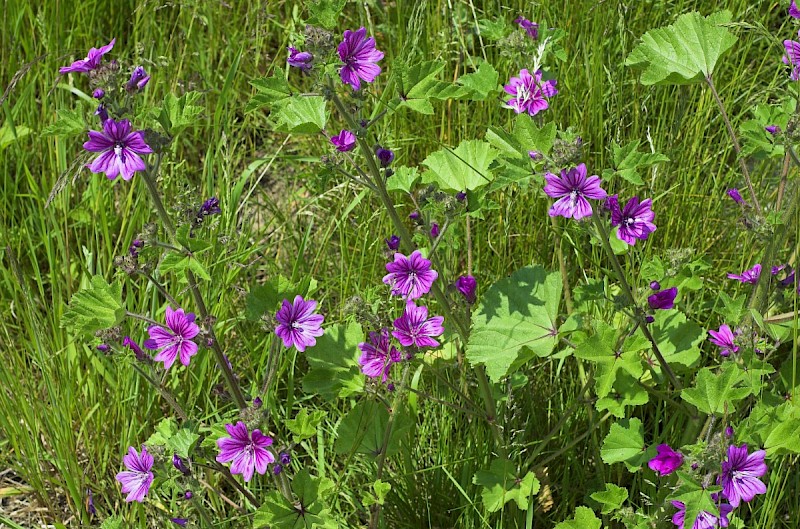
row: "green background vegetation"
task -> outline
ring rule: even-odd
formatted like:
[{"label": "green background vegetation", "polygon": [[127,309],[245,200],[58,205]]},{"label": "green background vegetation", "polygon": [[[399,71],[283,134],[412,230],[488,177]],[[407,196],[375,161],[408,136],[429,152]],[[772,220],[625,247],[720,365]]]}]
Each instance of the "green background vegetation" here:
[{"label": "green background vegetation", "polygon": [[[0,476],[0,525],[19,504],[35,503],[42,521],[78,526],[87,487],[93,489],[100,520],[112,512],[127,513],[132,527],[165,526],[156,516],[180,512],[179,503],[127,507],[114,479],[127,445],[142,443],[169,409],[127,364],[98,354],[91,343],[69,336],[59,323],[69,297],[94,274],[114,276],[113,257],[123,254],[144,223],[156,221],[140,180],[110,182],[85,170],[47,209],[44,202],[60,174],[70,167],[84,140],[40,136],[41,129],[55,121],[56,110],[80,105],[78,77],[58,77],[57,69],[116,36],[114,56],[144,65],[153,78],[142,96],[157,105],[167,92],[200,91],[205,112],[180,138],[161,176],[168,196],[176,196],[176,214],[212,195],[220,197],[224,214],[208,235],[216,243],[211,271],[219,280],[203,285],[237,373],[256,387],[266,369],[268,336],[243,318],[245,291],[278,273],[299,279],[311,274],[323,286],[318,296],[328,324],[343,320],[343,300],[357,293],[367,298],[382,286],[384,242],[392,228],[377,204],[349,183],[316,177],[326,140],[319,137],[290,137],[270,131],[263,112],[243,113],[253,90],[248,81],[285,62],[285,48],[304,27],[302,2],[290,2],[4,0],[2,13],[0,87],[8,87],[2,105],[1,123],[30,133],[0,148],[0,300],[0,467],[12,470]],[[706,15],[720,6],[708,1],[505,2],[370,0],[347,4],[338,29],[366,26],[385,55],[384,70],[402,53],[446,62],[445,79],[470,71],[477,57],[489,59],[504,80],[525,66],[476,34],[477,19],[513,21],[519,15],[566,30],[567,62],[549,65],[560,89],[547,114],[562,129],[570,126],[585,139],[584,160],[593,174],[611,166],[610,144],[639,140],[672,159],[644,178],[649,189],[635,190],[654,199],[658,229],[643,248],[642,259],[682,248],[703,256],[714,266],[703,289],[681,301],[702,326],[717,288],[736,289],[723,275],[752,265],[749,240],[737,222],[737,210],[723,194],[728,187],[743,187],[734,156],[710,93],[701,87],[642,87],[623,61],[645,30],[670,23],[679,14],[696,9]],[[384,512],[388,527],[511,527],[511,521],[485,517],[472,475],[488,463],[489,433],[469,424],[470,418],[420,398],[417,430],[403,455],[390,459],[391,494]],[[761,25],[782,40],[795,32],[778,3],[735,0],[725,5],[743,25],[735,30],[741,39],[717,67],[716,84],[735,124],[747,118],[754,104],[779,97],[789,76],[774,41],[747,26]],[[558,236],[546,215],[550,202],[535,188],[514,188],[493,197],[501,206],[473,225],[475,274],[484,286],[531,262],[555,269],[553,246]],[[547,468],[548,493],[535,518],[543,528],[566,518],[606,481],[629,487],[634,503],[645,504],[657,489],[652,473],[629,474],[621,466],[600,465],[599,447],[610,424],[605,424],[552,459]],[[577,398],[581,385],[576,364],[547,361],[529,371],[528,391],[508,406],[507,417],[521,443],[535,442],[556,424],[565,409],[581,406],[542,457],[557,453],[596,421],[592,404]],[[454,102],[436,105],[433,117],[403,111],[385,122],[386,142],[397,150],[399,164],[416,166],[432,150],[483,135],[488,125],[508,126],[514,114],[491,100],[481,103]],[[282,385],[268,403],[279,417],[293,416],[300,405],[329,411],[317,445],[294,461],[337,479],[339,509],[353,524],[369,471],[358,457],[345,464],[331,457],[336,421],[350,406],[303,396],[296,387],[306,367],[301,356],[290,354],[277,366]],[[771,468],[768,494],[754,503],[751,527],[795,527],[800,485],[789,458]],[[212,421],[219,403],[213,389],[220,381],[210,354],[202,354],[168,378],[197,417]],[[578,240],[568,254],[572,284],[601,273],[601,251]],[[687,425],[665,407],[641,413],[646,432],[671,432],[677,440]],[[141,281],[127,280],[124,293],[130,310],[155,311],[161,298]],[[757,184],[771,190],[780,168],[756,166]],[[446,399],[449,388],[426,378],[419,389]],[[216,498],[211,505],[221,518],[239,514]],[[258,496],[273,487],[268,479],[255,479],[251,488]],[[456,384],[470,383],[453,368],[444,372]],[[419,36],[407,29],[411,19],[420,26]],[[457,263],[459,248],[447,256]]]}]

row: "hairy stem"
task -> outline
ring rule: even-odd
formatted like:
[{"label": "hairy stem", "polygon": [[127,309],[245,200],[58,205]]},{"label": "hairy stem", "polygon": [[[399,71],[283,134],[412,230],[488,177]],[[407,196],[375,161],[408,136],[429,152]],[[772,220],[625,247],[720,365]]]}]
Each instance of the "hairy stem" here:
[{"label": "hairy stem", "polygon": [[709,87],[721,114],[735,151],[737,158],[748,188],[752,202],[758,214],[763,216],[763,212],[755,193],[754,187],[746,164],[741,155],[741,147],[737,137],[721,99],[717,91],[710,74],[705,79]]},{"label": "hairy stem", "polygon": [[[243,395],[216,337],[212,325],[208,324],[208,331],[212,340],[212,349],[215,354],[217,362],[221,370],[230,394],[239,409],[245,409],[247,405]],[[142,173],[142,178],[146,185],[155,208],[165,229],[173,243],[177,242],[175,229],[164,206],[154,178],[160,162],[160,154],[152,170],[147,170]],[[202,319],[207,322],[209,314],[197,284],[196,278],[190,270],[185,270],[192,296]]]},{"label": "hairy stem", "polygon": [[135,363],[133,365],[134,370],[138,372],[147,382],[157,390],[178,416],[182,422],[190,421],[188,416],[176,399],[169,390],[149,376],[140,366]]},{"label": "hairy stem", "polygon": [[667,375],[675,389],[681,390],[682,386],[661,353],[656,341],[646,324],[645,315],[640,307],[636,304],[634,296],[618,258],[611,247],[609,239],[609,233],[599,215],[593,215],[592,217],[599,234],[604,249],[612,264],[612,266],[629,304],[634,309],[634,316],[643,333],[650,343],[653,351],[664,373]]}]

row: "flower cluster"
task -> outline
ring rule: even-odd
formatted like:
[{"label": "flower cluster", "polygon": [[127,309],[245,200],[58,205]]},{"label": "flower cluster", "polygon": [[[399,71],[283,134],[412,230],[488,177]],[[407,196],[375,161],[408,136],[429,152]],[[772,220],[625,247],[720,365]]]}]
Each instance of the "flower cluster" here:
[{"label": "flower cluster", "polygon": [[[746,444],[740,446],[730,445],[727,451],[727,458],[723,461],[716,482],[722,486],[722,492],[710,495],[719,510],[719,517],[706,511],[701,511],[693,524],[693,529],[711,529],[718,526],[728,527],[728,515],[743,502],[750,502],[756,495],[766,493],[766,486],[759,478],[766,473],[767,467],[764,461],[765,452],[761,449],[748,455],[748,448]],[[650,468],[662,476],[671,474],[683,465],[684,458],[682,454],[673,450],[669,445],[662,444],[657,447],[657,455],[647,463]],[[672,522],[680,528],[684,527],[686,508],[685,503],[678,501],[671,501],[672,505],[679,510],[673,515]]]}]

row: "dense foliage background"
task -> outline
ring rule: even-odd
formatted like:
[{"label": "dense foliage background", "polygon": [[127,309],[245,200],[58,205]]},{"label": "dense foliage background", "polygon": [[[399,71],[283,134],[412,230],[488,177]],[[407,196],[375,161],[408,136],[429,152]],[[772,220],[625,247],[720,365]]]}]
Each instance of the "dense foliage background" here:
[{"label": "dense foliage background", "polygon": [[[114,36],[153,77],[143,97],[159,102],[169,92],[199,91],[204,111],[180,138],[176,158],[162,169],[163,182],[177,215],[216,194],[224,212],[209,234],[218,257],[211,272],[225,281],[203,284],[241,377],[258,381],[266,369],[267,336],[245,318],[244,292],[280,273],[290,278],[315,277],[323,288],[316,294],[328,323],[343,320],[346,300],[356,293],[367,299],[380,288],[385,265],[384,240],[393,230],[376,202],[347,181],[319,175],[319,157],[328,150],[325,138],[272,133],[263,112],[244,113],[254,90],[249,81],[286,62],[285,48],[304,27],[305,12],[302,2],[172,1],[4,0],[2,13],[0,87],[4,88],[0,134],[0,259],[0,525],[52,523],[74,526],[88,522],[84,505],[87,487],[92,489],[99,520],[112,513],[128,513],[130,527],[150,527],[143,506],[126,506],[114,480],[125,446],[146,440],[167,409],[126,364],[98,355],[92,344],[69,336],[59,323],[68,299],[93,274],[114,275],[113,260],[154,216],[139,184],[111,186],[105,178],[85,172],[46,208],[48,194],[80,148],[80,141],[40,134],[78,95],[56,69]],[[710,93],[699,86],[645,87],[623,62],[645,30],[671,23],[677,15],[694,9],[708,15],[718,4],[706,1],[505,2],[371,0],[346,4],[338,28],[368,27],[389,66],[396,57],[442,60],[449,79],[471,70],[477,57],[489,59],[504,79],[524,68],[481,34],[479,20],[510,22],[519,15],[565,30],[566,61],[555,66],[560,94],[551,104],[549,119],[583,136],[585,162],[595,174],[611,166],[611,144],[640,140],[671,159],[646,175],[645,182],[658,206],[658,230],[641,255],[700,259],[717,269],[681,301],[693,314],[710,316],[719,288],[734,289],[723,273],[744,270],[754,262],[734,204],[725,198],[725,189],[741,185],[735,158]],[[574,443],[598,417],[582,391],[580,365],[550,359],[529,372],[528,390],[508,403],[507,417],[523,443],[533,443],[557,424],[560,432],[542,456],[552,456],[539,477],[543,484],[535,517],[543,528],[565,519],[607,481],[628,487],[634,503],[646,504],[658,487],[650,475],[599,464],[599,448],[610,424],[604,424]],[[487,527],[473,475],[492,457],[466,415],[450,412],[421,396],[417,404],[418,422],[405,457],[392,459],[393,488],[384,510],[388,527]],[[788,80],[778,46],[753,27],[760,26],[783,39],[794,36],[781,4],[735,0],[728,3],[740,40],[715,71],[716,84],[735,124],[751,117],[752,106],[772,98]],[[527,188],[512,188],[492,197],[500,206],[472,225],[475,276],[485,286],[532,262],[557,270],[553,245],[563,235],[547,220],[549,202]],[[401,165],[416,165],[438,147],[482,136],[489,125],[508,126],[514,114],[491,101],[436,103],[433,117],[399,113],[382,125]],[[298,405],[330,412],[306,458],[294,462],[336,479],[340,513],[355,512],[362,496],[359,457],[342,462],[324,455],[333,448],[336,421],[349,406],[301,396],[294,388],[307,366],[300,356],[289,356],[275,369],[282,382],[274,413],[289,417]],[[768,496],[753,506],[751,527],[796,527],[800,481],[792,457],[770,468]],[[209,356],[174,379],[195,414],[214,413],[219,380]],[[576,284],[604,267],[600,248],[584,245],[566,246],[570,277]],[[679,438],[687,426],[665,407],[642,411],[640,419]],[[141,308],[159,303],[156,291],[127,283],[126,297]],[[434,378],[424,379],[418,389],[435,397],[449,389]],[[446,255],[454,260],[461,250],[463,231],[456,229]],[[750,161],[754,172],[777,181],[778,169]],[[218,498],[212,506],[220,517],[235,516],[233,507]],[[563,411],[578,406],[568,422],[558,424]],[[450,383],[470,384],[453,371]],[[180,505],[149,506],[170,513]],[[273,486],[265,479],[254,492]]]}]

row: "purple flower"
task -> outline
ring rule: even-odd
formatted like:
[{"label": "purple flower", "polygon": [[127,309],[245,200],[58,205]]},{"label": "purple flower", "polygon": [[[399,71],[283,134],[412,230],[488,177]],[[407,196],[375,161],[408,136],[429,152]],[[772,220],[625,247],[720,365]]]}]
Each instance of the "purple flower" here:
[{"label": "purple flower", "polygon": [[399,248],[400,242],[400,237],[394,234],[389,238],[388,239],[384,239],[389,250],[391,251],[395,251]]},{"label": "purple flower", "polygon": [[175,524],[182,527],[186,527],[187,523],[188,523],[188,519],[184,518],[173,518],[169,519]]},{"label": "purple flower", "polygon": [[369,342],[364,342],[357,344],[362,353],[358,361],[361,368],[362,373],[372,378],[381,377],[381,382],[386,382],[392,365],[402,360],[401,352],[391,344],[391,340],[387,329],[381,329],[380,332],[370,332],[369,337]]},{"label": "purple flower", "polygon": [[347,130],[342,130],[339,135],[330,137],[330,142],[336,147],[338,151],[342,152],[346,152],[351,150],[355,147],[356,141],[356,136],[351,132]]},{"label": "purple flower", "polygon": [[86,491],[87,495],[86,502],[86,508],[88,513],[93,516],[96,515],[96,508],[93,501],[93,494],[91,488],[87,488]]},{"label": "purple flower", "polygon": [[289,54],[287,61],[290,66],[298,68],[304,72],[310,71],[312,67],[313,55],[308,52],[299,52],[295,47],[287,47]]},{"label": "purple flower", "polygon": [[144,142],[144,131],[132,132],[129,120],[117,122],[112,119],[108,118],[103,121],[103,132],[88,131],[89,141],[85,142],[83,146],[86,151],[102,153],[86,166],[94,173],[105,173],[108,178],[113,180],[121,173],[123,180],[130,180],[136,171],[144,171],[146,167],[144,162],[139,155],[153,153],[152,149]]},{"label": "purple flower", "polygon": [[657,281],[652,281],[649,285],[650,289],[656,291],[661,289],[660,283]]},{"label": "purple flower", "polygon": [[532,116],[550,107],[547,98],[552,97],[558,93],[555,87],[557,81],[551,80],[541,83],[541,71],[536,71],[533,77],[526,68],[519,71],[519,77],[512,77],[507,85],[504,86],[504,91],[513,97],[506,102],[506,107],[513,109],[517,114],[527,112]]},{"label": "purple flower", "polygon": [[726,437],[730,438],[733,437],[734,433],[734,429],[730,425],[726,427],[724,431]]},{"label": "purple flower", "polygon": [[177,453],[173,454],[172,463],[175,468],[180,472],[185,475],[189,475],[190,471],[184,460],[177,454]]},{"label": "purple flower", "polygon": [[75,61],[69,66],[62,67],[58,70],[60,74],[64,74],[72,72],[79,73],[86,73],[97,68],[100,64],[103,55],[109,52],[114,46],[116,38],[114,38],[109,44],[98,49],[93,47],[89,51],[85,59]]},{"label": "purple flower", "polygon": [[467,193],[463,191],[456,193],[456,199],[460,202],[461,202],[465,201],[467,197]]},{"label": "purple flower", "polygon": [[101,124],[104,124],[109,118],[108,112],[103,104],[99,104],[94,114],[95,115],[99,117]]},{"label": "purple flower", "polygon": [[521,28],[525,29],[529,37],[535,40],[539,39],[538,38],[538,30],[539,24],[532,22],[521,16],[514,21],[514,22],[518,24]]},{"label": "purple flower", "polygon": [[461,275],[456,281],[455,285],[458,291],[462,294],[469,304],[475,303],[476,295],[477,281],[472,275]]},{"label": "purple flower", "polygon": [[440,229],[438,223],[434,222],[431,225],[430,232],[430,236],[434,239],[438,237],[440,233]]},{"label": "purple flower", "polygon": [[800,80],[800,43],[790,40],[784,40],[784,45],[786,53],[782,58],[782,61],[786,64],[792,66],[792,71],[789,78],[794,81]]},{"label": "purple flower", "polygon": [[366,29],[362,27],[354,32],[347,29],[344,33],[344,40],[338,45],[338,53],[343,65],[340,70],[340,76],[343,83],[348,84],[355,90],[359,90],[361,86],[361,80],[371,84],[380,73],[381,69],[376,63],[384,57],[384,53],[376,49],[374,37],[366,38]]},{"label": "purple flower", "polygon": [[774,136],[781,132],[781,130],[779,126],[775,125],[769,125],[765,127],[765,130],[769,133]]},{"label": "purple flower", "polygon": [[662,309],[671,309],[674,307],[674,303],[677,293],[677,287],[674,287],[656,292],[648,297],[648,303],[651,309],[655,310]]},{"label": "purple flower", "polygon": [[196,215],[197,218],[201,218],[222,213],[222,211],[219,205],[219,199],[215,197],[212,197],[203,202]]},{"label": "purple flower", "polygon": [[102,88],[98,88],[93,91],[92,96],[94,98],[99,100],[103,98],[105,96],[105,92]]},{"label": "purple flower", "polygon": [[619,226],[617,234],[618,238],[629,245],[634,245],[637,239],[644,240],[648,238],[649,234],[656,230],[656,226],[653,224],[654,214],[651,208],[652,204],[652,199],[647,199],[640,203],[638,197],[632,197],[620,211],[618,203],[614,202],[615,207],[612,207],[611,212],[612,226]]},{"label": "purple flower", "polygon": [[291,460],[291,456],[290,456],[289,452],[283,451],[279,453],[279,458],[280,464],[285,465],[283,466],[290,464]]},{"label": "purple flower", "polygon": [[127,493],[126,502],[136,501],[142,503],[155,477],[151,471],[154,461],[153,457],[147,452],[146,447],[142,444],[141,454],[137,453],[133,446],[129,447],[128,454],[123,457],[123,462],[128,471],[119,472],[116,476],[116,480],[120,482],[122,486],[122,493]]},{"label": "purple flower", "polygon": [[756,264],[753,268],[744,271],[740,274],[734,274],[730,273],[726,275],[730,279],[735,279],[743,283],[756,284],[759,278],[762,268],[760,264]]},{"label": "purple flower", "polygon": [[419,220],[421,216],[419,212],[419,211],[414,210],[416,211],[411,211],[413,212],[409,214],[409,219],[414,221]]},{"label": "purple flower", "polygon": [[750,502],[756,495],[766,493],[766,485],[759,478],[767,472],[767,467],[764,461],[765,451],[760,450],[748,455],[748,448],[746,443],[739,447],[732,445],[728,447],[727,460],[722,462],[722,472],[717,481],[723,488],[722,493],[733,508],[738,507],[741,501]]},{"label": "purple flower", "polygon": [[733,353],[738,352],[739,348],[735,343],[735,335],[728,325],[722,324],[718,331],[710,330],[708,332],[711,337],[710,340],[713,344],[721,348],[720,355],[726,357]]},{"label": "purple flower", "polygon": [[393,295],[402,296],[410,300],[416,299],[427,293],[438,276],[437,272],[431,269],[431,262],[423,257],[419,250],[415,250],[411,255],[407,257],[399,253],[394,253],[394,261],[386,264],[386,269],[389,273],[383,277],[383,282],[391,286]]},{"label": "purple flower", "polygon": [[259,429],[253,430],[252,435],[248,432],[248,428],[242,421],[238,421],[236,425],[226,424],[225,427],[230,437],[224,437],[217,440],[217,444],[220,450],[219,454],[216,458],[216,462],[225,463],[231,461],[230,473],[235,474],[241,474],[245,482],[249,482],[253,475],[254,470],[262,475],[266,473],[267,466],[275,461],[275,457],[266,447],[272,445],[273,441],[271,437],[264,436]]},{"label": "purple flower", "polygon": [[791,0],[791,2],[788,11],[789,16],[798,19],[800,19],[800,10],[797,5],[795,1],[796,0]]},{"label": "purple flower", "polygon": [[194,313],[185,314],[183,309],[174,310],[169,305],[166,310],[166,323],[169,330],[159,325],[153,325],[148,328],[149,339],[144,342],[145,347],[152,350],[161,350],[153,359],[164,363],[165,370],[170,368],[178,357],[184,366],[189,366],[190,358],[198,352],[198,345],[191,340],[201,332],[195,321]]},{"label": "purple flower", "polygon": [[529,152],[528,150],[528,154],[532,161],[533,160],[538,160],[542,158],[542,154],[534,150],[530,150]]},{"label": "purple flower", "polygon": [[600,186],[600,177],[596,175],[586,176],[587,171],[585,164],[581,163],[576,167],[569,170],[561,170],[561,178],[551,173],[545,173],[546,186],[544,190],[547,195],[553,198],[560,198],[552,206],[549,211],[550,217],[559,216],[569,218],[580,219],[592,215],[592,208],[586,198],[601,199],[606,197],[607,193]]},{"label": "purple flower", "polygon": [[143,350],[141,348],[136,341],[135,341],[128,336],[124,336],[122,344],[129,348],[134,352],[135,356],[138,361],[148,363],[152,362],[152,357]]},{"label": "purple flower", "polygon": [[100,345],[99,343],[96,347],[97,350],[103,353],[107,353],[110,349],[110,347],[108,344],[102,343]]},{"label": "purple flower", "polygon": [[[713,529],[719,526],[724,527],[728,527],[729,523],[728,516],[733,510],[733,506],[723,503],[719,505],[720,514],[719,518],[706,511],[700,511],[691,529]],[[684,503],[679,501],[671,501],[671,504],[679,510],[672,516],[672,522],[680,529],[684,529],[684,524],[686,512]]]},{"label": "purple flower", "polygon": [[377,146],[375,152],[378,159],[380,163],[381,167],[386,168],[391,164],[394,159],[395,155],[393,151],[385,148],[381,146]]},{"label": "purple flower", "polygon": [[313,300],[306,301],[298,294],[292,303],[284,299],[281,307],[276,314],[276,318],[279,323],[275,331],[276,335],[282,339],[285,347],[289,348],[293,345],[302,353],[306,348],[316,345],[316,338],[325,334],[321,326],[324,319],[323,315],[313,313],[318,303]]},{"label": "purple flower", "polygon": [[413,301],[409,300],[402,316],[394,321],[394,326],[396,330],[392,332],[392,335],[399,340],[402,345],[408,347],[412,345],[419,347],[436,347],[440,344],[432,338],[441,335],[444,331],[442,325],[444,318],[441,316],[437,316],[427,319],[428,311],[426,306],[418,307]]},{"label": "purple flower", "polygon": [[[787,274],[784,278],[779,280],[778,283],[781,288],[787,288],[791,286],[795,283],[796,271],[791,268]],[[788,264],[784,266],[789,266]]]},{"label": "purple flower", "polygon": [[648,467],[662,476],[670,474],[679,468],[683,462],[683,456],[680,452],[675,452],[668,444],[661,444],[657,446],[657,455],[648,462]]},{"label": "purple flower", "polygon": [[149,81],[150,77],[142,66],[137,66],[133,71],[131,75],[130,80],[126,83],[125,88],[128,92],[135,92],[140,90],[144,88]]},{"label": "purple flower", "polygon": [[731,188],[726,191],[726,192],[737,204],[742,205],[747,205],[737,188]]}]

